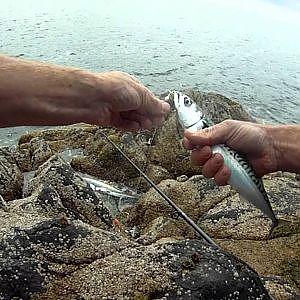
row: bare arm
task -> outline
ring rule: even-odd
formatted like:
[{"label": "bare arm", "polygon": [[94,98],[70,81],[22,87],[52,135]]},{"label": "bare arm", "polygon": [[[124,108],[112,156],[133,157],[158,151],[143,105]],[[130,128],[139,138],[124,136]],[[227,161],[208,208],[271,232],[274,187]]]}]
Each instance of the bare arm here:
[{"label": "bare arm", "polygon": [[277,170],[288,171],[298,173],[300,173],[300,125],[278,125],[276,126],[266,126],[266,134],[273,140],[272,144],[274,145],[275,153],[277,153]]},{"label": "bare arm", "polygon": [[221,185],[226,184],[230,176],[230,169],[224,163],[223,157],[219,154],[212,155],[211,146],[217,144],[226,144],[232,148],[245,155],[259,176],[262,176],[268,173],[278,171],[287,171],[300,173],[300,125],[265,125],[239,121],[228,120],[214,126],[198,132],[185,132],[184,144],[186,148],[192,150],[192,161],[198,165],[203,166],[202,173],[208,177],[214,177],[217,183]]},{"label": "bare arm", "polygon": [[48,125],[73,123],[71,121],[82,121],[71,113],[71,117],[68,111],[73,108],[69,104],[72,100],[72,106],[78,108],[79,115],[84,108],[80,101],[84,95],[95,97],[95,90],[93,87],[95,80],[94,76],[79,70],[54,66],[10,58],[4,56],[0,56],[0,101],[1,105],[0,118],[0,126],[35,125],[47,124]]},{"label": "bare arm", "polygon": [[95,73],[84,70],[11,58],[0,54],[0,127],[24,125],[59,125],[83,122],[100,125],[115,126],[123,129],[134,130],[161,125],[169,108],[167,104],[157,98],[145,87],[133,77],[125,73],[119,72]]}]

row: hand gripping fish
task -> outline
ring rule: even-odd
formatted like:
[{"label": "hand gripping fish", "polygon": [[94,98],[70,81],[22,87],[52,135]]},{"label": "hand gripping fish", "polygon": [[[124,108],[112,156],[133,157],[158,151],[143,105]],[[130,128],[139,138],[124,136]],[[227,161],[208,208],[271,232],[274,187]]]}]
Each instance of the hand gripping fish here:
[{"label": "hand gripping fish", "polygon": [[[224,163],[231,169],[231,175],[228,182],[240,195],[242,197],[259,209],[268,217],[272,220],[272,225],[269,236],[269,238],[273,230],[279,223],[273,211],[271,206],[261,178],[257,177],[254,170],[244,157],[226,145],[222,144],[223,145],[215,145],[211,148],[213,153],[219,153],[224,157]],[[206,118],[195,101],[181,92],[171,91],[166,98],[173,94],[175,107],[177,111],[179,122],[183,128],[192,131],[197,131],[215,125]]]}]

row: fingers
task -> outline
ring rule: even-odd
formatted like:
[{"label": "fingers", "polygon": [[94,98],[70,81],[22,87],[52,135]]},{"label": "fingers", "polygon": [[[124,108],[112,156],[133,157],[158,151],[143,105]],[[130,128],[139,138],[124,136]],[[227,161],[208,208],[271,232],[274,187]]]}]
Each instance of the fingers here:
[{"label": "fingers", "polygon": [[221,154],[213,154],[210,146],[205,146],[200,149],[196,149],[192,151],[191,158],[192,162],[197,165],[203,166],[202,170],[202,174],[206,177],[210,178],[214,177],[215,180],[218,185],[225,185],[228,181],[231,173],[229,168],[224,164],[224,160]]},{"label": "fingers", "polygon": [[116,85],[120,88],[116,89],[119,93],[116,97],[123,100],[117,101],[114,105],[119,111],[136,110],[138,114],[143,115],[147,118],[152,119],[158,116],[165,116],[170,110],[170,104],[158,98],[146,87],[137,79],[133,76],[126,73],[117,71],[107,73],[110,78],[114,77]]},{"label": "fingers", "polygon": [[132,76],[131,75],[131,79],[135,82],[135,87],[140,97],[140,107],[137,109],[139,113],[143,114],[147,114],[149,116],[154,116],[165,115],[170,112],[170,104],[165,101],[161,100],[158,98],[146,87]]},{"label": "fingers", "polygon": [[186,145],[187,149],[191,149],[191,147],[200,146],[219,144],[225,143],[226,141],[230,136],[232,129],[232,122],[231,120],[227,120],[220,123],[218,124],[196,132],[192,132],[187,130],[185,131],[184,135],[186,139],[184,145]]},{"label": "fingers", "polygon": [[120,117],[125,120],[132,121],[134,121],[138,123],[140,128],[138,129],[151,129],[153,128],[162,126],[165,120],[165,116],[161,115],[162,116],[154,116],[150,117],[147,115],[142,115],[135,111],[131,111],[127,112],[124,112],[120,113]]},{"label": "fingers", "polygon": [[140,130],[141,127],[139,122],[132,120],[125,119],[120,117],[116,117],[111,120],[111,126],[118,128],[125,131],[130,131],[134,132]]},{"label": "fingers", "polygon": [[227,184],[231,174],[231,172],[227,165],[224,165],[215,173],[214,178],[215,182],[219,185],[225,185]]},{"label": "fingers", "polygon": [[223,167],[224,162],[223,157],[219,154],[214,154],[203,166],[202,171],[203,175],[210,178],[210,177],[214,177],[217,172]]},{"label": "fingers", "polygon": [[198,147],[192,143],[188,138],[184,136],[183,141],[183,143],[182,141],[184,147],[188,150],[192,150]]},{"label": "fingers", "polygon": [[131,98],[129,94],[128,99],[136,97],[135,100],[137,104],[137,108],[133,110],[126,110],[122,112],[122,116],[127,119],[137,121],[140,125],[140,129],[149,129],[161,126],[165,120],[166,115],[170,110],[170,105],[166,102],[157,98],[146,88],[140,84],[137,84],[135,88],[136,88],[134,93],[131,93]]},{"label": "fingers", "polygon": [[194,164],[197,165],[203,166],[207,161],[208,160],[212,157],[212,152],[211,147],[207,146],[202,147],[204,148],[193,150],[191,154],[191,159]]},{"label": "fingers", "polygon": [[170,112],[170,104],[165,101],[161,100],[156,97],[147,89],[145,89],[143,95],[140,108],[138,110],[140,113],[145,114],[152,116],[165,115]]}]

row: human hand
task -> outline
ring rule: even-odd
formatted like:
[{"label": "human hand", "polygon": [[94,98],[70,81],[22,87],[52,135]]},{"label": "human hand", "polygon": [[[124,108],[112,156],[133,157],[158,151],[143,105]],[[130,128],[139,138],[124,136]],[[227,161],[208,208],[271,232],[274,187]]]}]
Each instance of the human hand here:
[{"label": "human hand", "polygon": [[268,131],[268,127],[263,125],[241,121],[227,120],[221,123],[197,132],[193,132],[185,131],[183,144],[187,149],[192,150],[191,158],[193,163],[197,165],[203,166],[202,171],[203,175],[207,177],[214,177],[217,184],[222,185],[226,184],[230,176],[230,169],[225,165],[222,155],[218,154],[213,154],[211,146],[217,144],[225,144],[237,151],[245,156],[254,169],[258,176],[263,176],[264,174],[278,170],[278,155],[272,138]]},{"label": "human hand", "polygon": [[93,115],[96,119],[90,123],[100,123],[100,125],[111,126],[126,130],[135,131],[141,129],[149,129],[160,126],[163,124],[166,114],[170,111],[170,107],[168,103],[159,99],[148,89],[134,77],[126,73],[114,71],[100,74],[98,75],[100,87],[98,96],[100,101],[100,103],[96,101],[95,113]]},{"label": "human hand", "polygon": [[161,126],[165,119],[165,115],[169,112],[170,108],[169,104],[157,98],[143,85],[134,77],[122,72],[95,73],[85,70],[12,58],[0,54],[0,64],[2,68],[0,74],[0,127],[27,125],[65,125],[83,122],[97,125],[112,126],[125,130],[149,129],[157,126]]}]

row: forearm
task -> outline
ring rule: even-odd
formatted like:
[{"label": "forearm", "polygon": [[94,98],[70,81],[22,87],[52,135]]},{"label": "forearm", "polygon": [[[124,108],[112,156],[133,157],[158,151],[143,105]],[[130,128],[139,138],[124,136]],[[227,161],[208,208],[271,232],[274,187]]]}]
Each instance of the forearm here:
[{"label": "forearm", "polygon": [[0,127],[8,126],[29,125],[60,125],[81,122],[81,117],[87,103],[88,99],[95,98],[101,88],[101,77],[95,74],[85,71],[73,68],[67,68],[54,65],[50,65],[10,58],[5,56],[0,56]]},{"label": "forearm", "polygon": [[278,125],[274,126],[266,126],[267,134],[271,137],[274,148],[277,154],[278,170],[291,172],[300,173],[300,125]]}]

